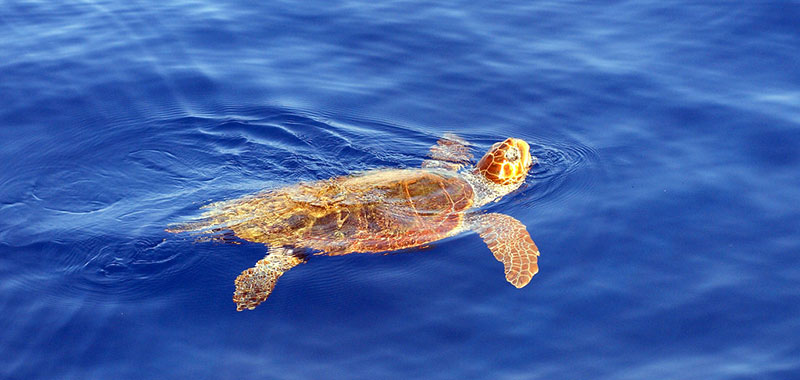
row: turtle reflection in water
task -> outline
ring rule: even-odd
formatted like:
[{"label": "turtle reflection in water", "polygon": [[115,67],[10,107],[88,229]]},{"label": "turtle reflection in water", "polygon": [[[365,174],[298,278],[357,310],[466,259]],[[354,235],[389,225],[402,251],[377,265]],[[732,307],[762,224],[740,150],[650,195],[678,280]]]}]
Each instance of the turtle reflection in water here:
[{"label": "turtle reflection in water", "polygon": [[509,138],[492,146],[475,167],[467,167],[471,159],[466,141],[449,133],[431,148],[429,156],[420,169],[379,169],[346,176],[274,189],[255,195],[209,205],[201,220],[169,228],[168,232],[194,232],[213,237],[231,233],[243,240],[267,244],[270,253],[235,279],[236,289],[233,298],[238,310],[252,309],[268,298],[280,276],[286,271],[306,261],[306,251],[330,255],[340,255],[358,252],[385,252],[420,246],[467,231],[477,232],[497,259],[504,264],[506,280],[518,288],[525,286],[537,272],[538,249],[521,222],[508,215],[478,212],[478,208],[511,192],[521,185],[534,161],[527,143],[519,139]]}]

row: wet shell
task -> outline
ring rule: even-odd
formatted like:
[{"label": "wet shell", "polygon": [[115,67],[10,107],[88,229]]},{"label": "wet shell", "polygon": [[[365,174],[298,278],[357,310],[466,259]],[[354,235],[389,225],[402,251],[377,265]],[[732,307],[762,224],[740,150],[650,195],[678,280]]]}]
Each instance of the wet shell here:
[{"label": "wet shell", "polygon": [[219,204],[206,214],[206,225],[231,230],[241,239],[276,246],[289,245],[317,250],[333,256],[354,252],[377,252],[409,248],[444,238],[458,232],[463,222],[463,212],[473,204],[473,187],[454,172],[431,170],[379,170],[328,180],[301,184],[269,191],[252,197]]}]

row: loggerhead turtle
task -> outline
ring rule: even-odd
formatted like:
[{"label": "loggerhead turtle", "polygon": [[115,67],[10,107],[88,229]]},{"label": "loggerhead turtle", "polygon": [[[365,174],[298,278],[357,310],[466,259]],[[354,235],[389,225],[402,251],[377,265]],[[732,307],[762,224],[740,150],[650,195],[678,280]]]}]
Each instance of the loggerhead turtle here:
[{"label": "loggerhead turtle", "polygon": [[240,239],[267,244],[270,253],[236,278],[233,298],[238,310],[253,309],[268,298],[280,276],[286,271],[306,261],[306,256],[295,249],[330,255],[341,255],[356,252],[384,252],[416,247],[467,231],[477,232],[499,262],[504,263],[506,280],[518,288],[526,286],[538,271],[537,258],[539,251],[521,222],[508,215],[477,212],[478,208],[511,192],[519,187],[535,162],[525,141],[512,138],[494,144],[475,167],[465,167],[471,160],[467,142],[452,134],[447,134],[430,149],[429,156],[420,169],[378,169],[357,174],[269,190],[255,195],[209,205],[201,220],[170,228],[169,232],[195,232],[206,235],[207,239],[227,239],[231,232]]}]

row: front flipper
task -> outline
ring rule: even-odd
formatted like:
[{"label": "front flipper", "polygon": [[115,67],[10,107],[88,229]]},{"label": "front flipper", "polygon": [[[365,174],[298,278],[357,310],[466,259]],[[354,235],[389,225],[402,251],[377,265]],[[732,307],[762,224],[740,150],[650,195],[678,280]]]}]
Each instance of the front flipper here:
[{"label": "front flipper", "polygon": [[235,280],[236,290],[233,297],[233,301],[237,304],[237,311],[241,311],[245,309],[251,310],[268,298],[274,288],[277,281],[284,272],[300,264],[305,262],[305,259],[292,254],[291,251],[283,248],[272,249],[270,254],[261,259],[255,266],[242,272]]},{"label": "front flipper", "polygon": [[456,170],[469,163],[473,157],[469,150],[469,143],[457,135],[452,133],[445,133],[442,138],[437,141],[437,144],[430,148],[429,155],[430,159],[423,161],[422,167],[427,168],[440,168]]},{"label": "front flipper", "polygon": [[538,262],[539,250],[528,234],[525,225],[511,216],[495,213],[476,215],[472,220],[472,229],[479,234],[493,254],[496,259],[504,264],[507,281],[516,287],[521,288],[528,284],[532,278],[538,271]]}]

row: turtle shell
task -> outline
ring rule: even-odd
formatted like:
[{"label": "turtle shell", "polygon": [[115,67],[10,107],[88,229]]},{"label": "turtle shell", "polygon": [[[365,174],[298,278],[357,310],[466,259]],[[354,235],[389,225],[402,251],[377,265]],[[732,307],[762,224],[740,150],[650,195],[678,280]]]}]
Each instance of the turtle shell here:
[{"label": "turtle shell", "polygon": [[276,246],[303,247],[333,255],[355,252],[376,252],[402,249],[417,246],[450,236],[457,232],[463,222],[463,212],[473,204],[473,188],[455,172],[413,169],[415,170],[380,170],[272,190],[252,197],[231,201],[221,205],[209,215],[211,223],[233,231],[241,239]]}]

